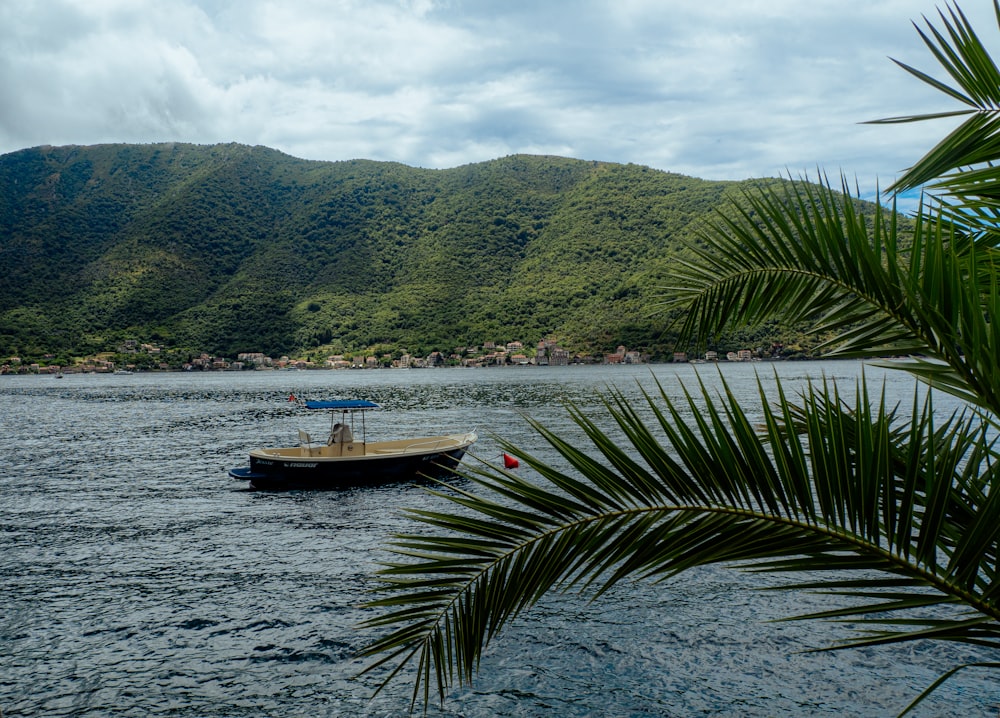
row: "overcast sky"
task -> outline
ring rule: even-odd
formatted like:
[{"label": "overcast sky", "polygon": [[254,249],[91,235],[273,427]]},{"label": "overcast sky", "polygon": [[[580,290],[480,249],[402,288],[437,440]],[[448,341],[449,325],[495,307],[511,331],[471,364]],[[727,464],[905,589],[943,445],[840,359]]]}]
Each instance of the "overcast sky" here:
[{"label": "overcast sky", "polygon": [[[894,66],[889,56],[941,75],[912,25],[945,5],[926,0],[153,0],[3,0],[0,9],[0,154],[37,145],[178,141],[198,143],[234,142],[272,147],[298,157],[317,160],[376,159],[441,169],[522,152],[645,165],[712,180],[844,172],[870,190],[877,178],[884,186],[948,132],[948,121],[900,126],[865,126],[863,120],[953,107],[944,98]],[[960,5],[990,48],[999,36],[990,0],[964,0]]]}]

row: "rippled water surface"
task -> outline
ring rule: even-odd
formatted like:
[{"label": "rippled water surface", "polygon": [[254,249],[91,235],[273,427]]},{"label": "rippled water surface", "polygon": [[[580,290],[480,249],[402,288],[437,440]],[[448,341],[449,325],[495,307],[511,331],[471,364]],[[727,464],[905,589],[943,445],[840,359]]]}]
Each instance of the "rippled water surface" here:
[{"label": "rippled water surface", "polygon": [[[409,527],[400,509],[438,505],[417,485],[399,485],[331,493],[262,493],[245,491],[225,474],[255,446],[292,443],[298,427],[322,434],[327,419],[302,413],[286,398],[372,398],[385,408],[367,419],[369,439],[479,428],[478,457],[496,459],[495,433],[543,456],[546,446],[526,427],[522,413],[574,435],[560,400],[569,398],[597,412],[596,391],[613,384],[631,395],[660,377],[671,394],[694,381],[694,366],[176,374],[116,376],[0,377],[0,710],[5,716],[406,716],[410,686],[401,679],[372,699],[377,677],[356,677],[363,664],[353,656],[373,637],[356,627],[369,614],[360,606],[387,537]],[[520,619],[490,647],[474,687],[455,691],[435,716],[636,716],[893,715],[951,664],[971,657],[957,648],[923,645],[805,654],[844,635],[836,625],[766,621],[827,606],[814,596],[756,591],[773,579],[718,569],[692,571],[665,585],[623,584],[594,604],[574,594],[551,596]],[[917,715],[996,715],[1000,694],[995,675],[973,669],[947,684]],[[775,368],[794,386],[824,375],[854,383],[859,367],[851,362],[721,366],[737,391],[756,399],[755,369],[768,387]],[[911,401],[912,381],[890,373],[889,393]],[[717,385],[718,370],[702,367],[701,377]]]}]

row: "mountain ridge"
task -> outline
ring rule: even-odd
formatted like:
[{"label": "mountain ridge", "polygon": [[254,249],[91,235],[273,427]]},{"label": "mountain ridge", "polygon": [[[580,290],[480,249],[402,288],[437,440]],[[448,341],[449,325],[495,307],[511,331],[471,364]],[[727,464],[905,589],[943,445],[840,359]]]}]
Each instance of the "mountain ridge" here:
[{"label": "mountain ridge", "polygon": [[749,185],[783,180],[707,181],[645,167],[541,155],[515,155],[449,169],[426,169],[362,159],[329,162],[299,159],[270,148],[235,144],[158,143],[27,148],[0,157],[0,270],[8,280],[0,287],[0,355],[100,351],[123,339],[155,340],[172,347],[235,356],[238,352],[261,351],[270,355],[360,351],[376,347],[419,353],[514,339],[533,343],[551,335],[572,349],[600,352],[621,344],[662,356],[672,349],[666,321],[651,309],[662,297],[671,263],[694,237],[698,225]]}]

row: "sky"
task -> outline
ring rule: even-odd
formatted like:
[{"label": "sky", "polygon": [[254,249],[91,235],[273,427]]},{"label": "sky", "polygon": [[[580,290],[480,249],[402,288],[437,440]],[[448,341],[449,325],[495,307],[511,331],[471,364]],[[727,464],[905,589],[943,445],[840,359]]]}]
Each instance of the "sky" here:
[{"label": "sky", "polygon": [[[947,6],[927,0],[149,0],[0,0],[0,154],[41,145],[177,142],[264,145],[307,160],[375,159],[428,168],[447,168],[523,153],[638,164],[710,180],[739,180],[753,177],[845,175],[866,194],[889,184],[955,126],[953,120],[889,126],[860,125],[866,120],[953,108],[948,99],[895,66],[890,57],[942,76],[915,29]],[[991,0],[965,0],[958,3],[989,48],[1000,38]]]}]

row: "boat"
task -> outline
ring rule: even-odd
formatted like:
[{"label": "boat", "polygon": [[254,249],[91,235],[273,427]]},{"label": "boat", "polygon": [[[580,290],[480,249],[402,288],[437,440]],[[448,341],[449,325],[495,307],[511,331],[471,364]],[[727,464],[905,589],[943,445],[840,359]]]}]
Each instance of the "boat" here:
[{"label": "boat", "polygon": [[[475,432],[448,434],[382,441],[368,442],[365,433],[365,412],[381,408],[378,404],[365,400],[304,401],[305,409],[331,411],[331,428],[324,441],[314,441],[310,434],[302,430],[298,431],[299,444],[295,446],[252,449],[249,454],[249,466],[230,469],[228,475],[235,479],[249,481],[249,488],[264,490],[304,489],[311,490],[330,490],[427,478],[442,478],[452,474],[467,450],[478,438]],[[356,436],[358,416],[360,419],[360,439]]]}]

